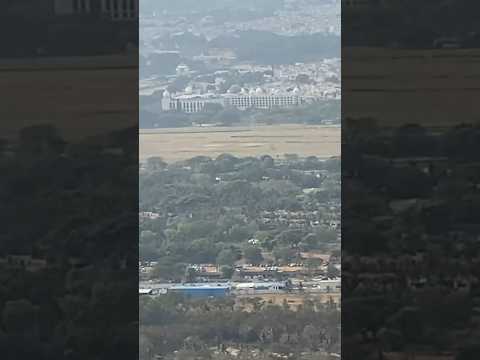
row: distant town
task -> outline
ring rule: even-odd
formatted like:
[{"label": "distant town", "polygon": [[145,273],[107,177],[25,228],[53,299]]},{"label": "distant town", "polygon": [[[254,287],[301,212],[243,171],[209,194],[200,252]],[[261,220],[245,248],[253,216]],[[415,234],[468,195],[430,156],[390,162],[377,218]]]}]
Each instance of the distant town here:
[{"label": "distant town", "polygon": [[139,264],[140,360],[183,359],[332,360],[340,357],[341,250],[340,213],[340,41],[340,0],[210,0],[203,2],[188,0],[144,0],[140,15],[140,194],[139,215],[140,227]]},{"label": "distant town", "polygon": [[[216,115],[225,110],[242,111],[236,117],[260,120],[262,111],[300,107],[308,109],[319,104],[339,104],[341,95],[340,76],[339,27],[339,15],[340,1],[305,2],[301,4],[285,1],[265,17],[249,14],[250,21],[243,21],[232,16],[226,22],[209,15],[201,17],[168,12],[143,14],[141,21],[141,77],[140,81],[141,125],[148,127],[165,127],[165,111],[190,114],[207,113]],[[292,43],[282,50],[281,43]],[[334,117],[326,121],[340,121]]]},{"label": "distant town", "polygon": [[[284,160],[275,160],[268,156],[257,159],[244,159],[224,155],[215,160],[203,157],[169,165],[152,157],[144,166],[141,177],[146,178],[163,174],[173,179],[177,176],[188,177],[198,173],[205,186],[220,189],[242,184],[248,187],[252,186],[279,191],[283,188],[291,194],[287,197],[290,204],[286,207],[275,208],[272,204],[249,209],[247,203],[237,207],[222,202],[208,210],[200,207],[194,212],[194,208],[171,206],[159,201],[146,206],[150,201],[143,198],[140,215],[141,235],[141,261],[139,265],[140,283],[139,295],[159,296],[171,292],[203,297],[216,296],[260,296],[266,294],[299,294],[322,297],[326,301],[339,305],[340,291],[340,202],[336,196],[335,184],[339,183],[339,168],[333,167],[337,160],[323,160],[312,157],[305,159],[294,157]],[[184,260],[202,259],[202,262],[186,262],[176,273],[162,272],[162,261],[152,260],[156,251],[152,243],[156,238],[164,236],[149,229],[164,224],[166,233],[170,228],[180,232],[179,225],[208,227],[203,231],[217,233],[212,217],[222,213],[225,218],[233,217],[237,225],[227,231],[239,231],[238,238],[231,246],[231,250],[212,249],[203,256],[186,256]],[[149,193],[149,188],[142,188],[142,193]],[[185,181],[178,179],[178,185],[169,185],[176,187]],[[229,162],[225,171],[217,167],[224,166]],[[257,172],[254,176],[245,176],[250,172]],[[205,242],[207,248],[214,245],[209,242]],[[216,260],[210,263],[204,261],[209,259]],[[230,241],[227,235],[224,241]],[[159,250],[163,244],[157,244]],[[288,247],[281,247],[282,242]],[[204,198],[206,202],[214,201]]]},{"label": "distant town", "polygon": [[[233,107],[240,110],[280,108],[298,106],[309,104],[326,99],[340,99],[339,77],[340,59],[328,59],[318,64],[300,64],[279,66],[276,73],[274,65],[270,67],[247,65],[239,65],[230,70],[216,71],[210,74],[194,77],[183,91],[177,91],[172,87],[167,85],[162,95],[161,102],[161,111],[182,111],[188,113],[200,112],[206,110],[208,106],[217,105],[224,107]],[[241,87],[237,82],[228,87],[227,91],[223,92],[228,78],[235,76],[239,78],[253,76],[259,82],[263,82],[262,86],[255,87],[256,81],[246,85],[251,88]],[[176,68],[176,75],[171,78],[174,82],[179,77],[188,78],[194,74],[186,64],[179,64]],[[209,79],[213,79],[214,83],[208,83]]]},{"label": "distant town", "polygon": [[[282,328],[282,323],[292,316],[307,316],[304,320],[292,320],[302,331],[320,335],[325,331],[329,333],[310,346],[296,340],[298,333],[292,329],[291,340],[281,340],[308,354],[316,354],[321,359],[329,359],[339,354],[339,320],[334,320],[340,311],[341,292],[340,225],[340,158],[301,157],[292,153],[276,160],[269,155],[244,157],[223,154],[215,158],[200,155],[188,160],[167,163],[158,157],[150,157],[143,163],[140,174],[140,232],[139,295],[141,307],[142,338],[151,345],[145,347],[145,360],[157,355],[168,359],[169,348],[179,340],[173,332],[163,344],[148,331],[148,326],[159,330],[167,323],[172,327],[185,327],[185,333],[197,336],[190,324],[193,320],[178,313],[173,304],[204,313],[204,321],[211,323],[214,328],[220,326],[214,315],[202,309],[218,306],[220,316],[241,316],[245,318],[262,318],[265,312],[272,311],[283,318],[269,332]],[[184,344],[185,350],[194,353],[202,351],[220,356],[235,357],[237,353],[243,356],[282,356],[290,350],[269,348],[280,341],[274,334],[264,345],[265,325],[260,322],[248,341],[236,335],[224,335],[220,346],[214,344],[212,334],[206,334],[194,345]],[[155,320],[159,315],[158,308],[177,313],[171,320]],[[312,317],[319,317],[315,323],[310,323]],[[287,357],[295,360],[303,357]]]}]

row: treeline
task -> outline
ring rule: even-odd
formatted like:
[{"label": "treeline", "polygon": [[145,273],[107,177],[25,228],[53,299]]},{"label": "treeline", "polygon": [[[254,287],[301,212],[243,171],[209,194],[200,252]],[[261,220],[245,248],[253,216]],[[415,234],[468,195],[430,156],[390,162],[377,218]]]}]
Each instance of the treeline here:
[{"label": "treeline", "polygon": [[[136,139],[129,144],[126,140],[136,138],[136,129],[130,129],[113,133],[101,138],[73,144],[64,140],[55,129],[47,124],[22,129],[17,142],[1,141],[0,166],[2,173],[0,184],[2,206],[0,212],[2,227],[0,234],[0,344],[3,359],[37,358],[35,359],[93,358],[97,356],[108,358],[133,357],[137,352],[137,344],[127,339],[136,339],[136,314],[138,279],[136,242],[130,241],[137,236],[138,220],[135,192],[125,188],[136,188],[137,176]],[[125,156],[112,155],[112,150],[124,152]],[[29,264],[32,259],[39,265],[31,269]]]},{"label": "treeline", "polygon": [[[294,108],[289,108],[265,110],[253,109],[242,111],[235,108],[224,108],[220,106],[208,106],[204,112],[192,114],[188,114],[180,112],[157,112],[145,110],[141,110],[139,115],[140,123],[140,128],[159,128],[182,127],[192,126],[193,123],[200,124],[214,124],[224,126],[262,124],[272,125],[281,124],[297,124],[320,125],[326,122],[336,124],[340,123],[340,113],[341,100],[323,100],[314,103],[302,105]],[[141,102],[148,104],[150,97],[141,97]],[[159,95],[155,95],[159,100]]]},{"label": "treeline", "polygon": [[[471,346],[477,342],[472,330],[475,326],[480,290],[479,285],[480,272],[477,264],[479,256],[477,215],[480,210],[480,198],[478,194],[480,149],[480,125],[468,124],[443,128],[409,124],[394,128],[386,128],[373,119],[352,119],[344,123],[343,134],[342,211],[344,215],[342,225],[342,290],[344,329],[344,358],[356,360],[363,351],[411,351],[415,349],[430,349],[459,352],[457,359],[473,359],[479,356],[479,348]],[[457,336],[458,332],[466,335],[460,340]]]},{"label": "treeline", "polygon": [[317,34],[305,35],[285,36],[263,31],[243,31],[230,35],[223,36],[212,40],[209,46],[221,48],[230,48],[234,50],[240,60],[252,61],[269,65],[272,64],[285,64],[299,62],[307,62],[317,60],[320,58],[327,58],[340,57],[340,39],[337,35],[329,34]]},{"label": "treeline", "polygon": [[[434,195],[440,181],[448,180],[448,174],[446,169],[460,167],[464,164],[477,162],[480,158],[480,144],[477,140],[480,136],[480,127],[472,125],[462,125],[447,129],[429,129],[416,124],[406,125],[394,130],[388,129],[383,130],[375,124],[364,119],[348,121],[349,130],[344,132],[343,136],[348,142],[345,146],[344,159],[347,163],[346,170],[361,177],[365,185],[376,187],[389,186],[385,190],[393,199],[426,198]],[[426,169],[422,169],[421,163],[426,162]],[[405,165],[401,166],[401,160],[405,158]],[[469,174],[467,169],[464,174]]]},{"label": "treeline", "polygon": [[[281,306],[262,303],[258,298],[246,299],[242,304],[236,305],[233,299],[192,300],[172,295],[166,295],[154,298],[140,298],[140,360],[149,360],[159,355],[169,359],[211,359],[215,350],[225,351],[228,346],[237,347],[247,352],[249,348],[259,349],[266,354],[273,353],[284,355],[291,360],[308,359],[307,355],[319,351],[340,353],[340,313],[333,304],[323,304],[308,300],[296,311],[291,310],[287,303]],[[250,308],[256,311],[246,311]]]},{"label": "treeline", "polygon": [[[158,158],[152,158],[146,163],[147,168],[140,176],[140,210],[158,212],[159,218],[147,219],[140,224],[140,260],[158,261],[153,276],[165,279],[182,280],[188,263],[216,263],[231,268],[242,256],[252,263],[261,263],[263,259],[260,250],[272,251],[276,262],[283,263],[294,261],[300,251],[319,249],[327,251],[338,245],[336,232],[324,226],[293,229],[284,224],[269,226],[262,223],[262,211],[283,210],[302,214],[316,210],[315,218],[335,219],[326,203],[340,203],[340,168],[338,159],[323,161],[313,157],[298,159],[292,155],[288,163],[275,165],[275,160],[269,156],[258,158],[238,158],[226,154],[213,159],[201,155],[182,163],[166,164]],[[318,191],[307,194],[302,193],[304,188],[318,188]],[[304,172],[312,169],[321,172],[322,177]],[[258,244],[252,247],[247,241],[253,238],[257,239]]]},{"label": "treeline", "polygon": [[[142,74],[162,74],[167,75],[174,74],[176,66],[183,62],[189,63],[194,70],[201,65],[197,62],[188,61],[193,56],[206,52],[210,49],[219,48],[231,49],[236,55],[239,60],[268,65],[283,64],[292,64],[298,62],[309,62],[324,58],[340,58],[340,40],[337,35],[324,33],[289,36],[281,35],[266,31],[249,30],[251,31],[239,31],[232,34],[221,36],[208,41],[204,36],[187,33],[163,36],[154,40],[155,48],[167,50],[175,49],[178,53],[151,54],[146,58],[141,57],[141,68]],[[150,65],[147,65],[146,59],[150,61]]]}]

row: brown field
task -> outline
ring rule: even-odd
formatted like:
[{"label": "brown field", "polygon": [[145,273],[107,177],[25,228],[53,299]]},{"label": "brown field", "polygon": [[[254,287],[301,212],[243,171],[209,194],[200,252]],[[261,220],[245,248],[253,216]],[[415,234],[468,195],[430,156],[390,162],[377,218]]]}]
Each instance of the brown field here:
[{"label": "brown field", "polygon": [[375,117],[381,124],[394,126],[399,124],[419,122],[427,126],[435,125],[441,126],[464,122],[478,122],[480,118],[480,66],[480,49],[405,50],[374,48],[342,49],[342,105],[344,117]]},{"label": "brown field", "polygon": [[282,306],[286,300],[286,302],[292,310],[295,310],[307,300],[311,300],[315,302],[327,303],[333,301],[338,306],[341,300],[341,293],[313,293],[301,295],[297,294],[273,293],[268,294],[242,295],[238,295],[235,297],[237,306],[245,308],[247,311],[252,309],[252,305],[248,303],[248,299],[257,298],[265,304],[278,305]]},{"label": "brown field", "polygon": [[46,123],[55,125],[67,139],[76,140],[86,136],[94,135],[126,126],[136,126],[138,119],[138,106],[136,102],[138,95],[136,58],[127,56],[103,56],[99,57],[90,57],[13,60],[0,60],[0,86],[3,93],[0,108],[0,117],[2,124],[2,137],[15,137],[22,127]]},{"label": "brown field", "polygon": [[324,157],[339,156],[341,148],[340,137],[340,127],[296,125],[278,125],[274,126],[238,127],[212,127],[206,128],[194,127],[175,129],[140,130],[140,156],[141,160],[154,156],[159,156],[168,161],[184,160],[199,155],[214,157],[224,153],[228,153],[238,156],[256,156],[267,154],[276,157],[281,157],[285,154],[297,154],[301,156],[313,156]]}]

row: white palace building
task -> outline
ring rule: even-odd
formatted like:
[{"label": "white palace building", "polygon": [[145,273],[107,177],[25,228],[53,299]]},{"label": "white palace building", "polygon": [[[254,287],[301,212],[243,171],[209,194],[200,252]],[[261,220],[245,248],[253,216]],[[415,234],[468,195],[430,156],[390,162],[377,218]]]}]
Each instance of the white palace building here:
[{"label": "white palace building", "polygon": [[204,111],[207,104],[217,104],[223,107],[233,107],[240,110],[255,109],[260,109],[285,108],[298,106],[305,103],[305,99],[297,93],[299,91],[294,91],[290,94],[264,94],[261,88],[248,93],[244,92],[237,94],[233,94],[229,93],[220,95],[210,93],[204,94],[194,94],[187,88],[184,94],[178,95],[174,95],[166,91],[163,93],[162,102],[162,111],[176,111],[188,113],[195,113]]}]

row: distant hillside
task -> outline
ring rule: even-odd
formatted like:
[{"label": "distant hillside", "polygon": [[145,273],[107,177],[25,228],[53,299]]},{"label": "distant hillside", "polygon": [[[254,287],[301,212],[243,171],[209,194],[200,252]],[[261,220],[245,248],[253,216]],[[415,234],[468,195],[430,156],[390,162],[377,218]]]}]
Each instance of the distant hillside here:
[{"label": "distant hillside", "polygon": [[[146,74],[174,74],[176,66],[182,62],[187,62],[189,57],[206,51],[210,48],[229,48],[235,52],[239,60],[269,65],[274,64],[283,64],[314,61],[325,58],[340,57],[340,36],[332,34],[307,34],[292,36],[285,36],[266,31],[241,31],[218,37],[209,41],[205,37],[188,33],[172,36],[166,36],[156,39],[156,45],[166,48],[175,48],[179,53],[156,53],[149,56],[150,66],[143,65]],[[201,63],[189,62],[188,66],[200,71]]]},{"label": "distant hillside", "polygon": [[239,59],[253,61],[267,64],[305,62],[321,58],[340,57],[340,39],[337,35],[315,34],[309,35],[285,36],[263,31],[244,31],[231,35],[222,37],[212,40],[209,44],[210,47],[231,48],[237,53]]}]

